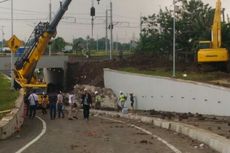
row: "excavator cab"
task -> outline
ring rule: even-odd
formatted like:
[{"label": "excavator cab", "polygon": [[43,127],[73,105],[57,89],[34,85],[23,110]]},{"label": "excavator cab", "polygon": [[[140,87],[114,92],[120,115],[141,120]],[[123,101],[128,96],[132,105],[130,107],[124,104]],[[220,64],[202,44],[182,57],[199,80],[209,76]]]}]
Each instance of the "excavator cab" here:
[{"label": "excavator cab", "polygon": [[211,42],[212,41],[199,41],[199,49],[211,48],[212,47]]},{"label": "excavator cab", "polygon": [[198,63],[206,63],[215,62],[213,63],[218,62],[227,62],[229,59],[228,50],[225,48],[213,48],[212,46],[212,42],[210,41],[200,41],[199,44],[199,49],[197,53],[197,57]]}]

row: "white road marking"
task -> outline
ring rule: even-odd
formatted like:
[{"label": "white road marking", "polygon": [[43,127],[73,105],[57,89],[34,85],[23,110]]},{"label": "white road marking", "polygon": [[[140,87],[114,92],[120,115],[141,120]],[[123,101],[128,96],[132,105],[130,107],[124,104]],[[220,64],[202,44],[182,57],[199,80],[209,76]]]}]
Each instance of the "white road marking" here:
[{"label": "white road marking", "polygon": [[98,116],[99,118],[112,121],[114,122],[123,123],[121,124],[126,124],[139,130],[149,135],[154,137],[155,138],[159,141],[163,143],[164,144],[174,152],[177,153],[182,153],[181,151],[171,144],[167,142],[167,141],[156,135],[155,135],[151,132],[147,130],[137,126],[133,124],[129,124],[123,121],[113,119],[105,117]]},{"label": "white road marking", "polygon": [[46,132],[47,126],[46,127],[46,122],[42,119],[40,117],[36,116],[36,118],[37,118],[42,122],[43,128],[41,132],[37,137],[32,140],[27,144],[23,147],[14,153],[21,153],[33,144],[41,138]]}]

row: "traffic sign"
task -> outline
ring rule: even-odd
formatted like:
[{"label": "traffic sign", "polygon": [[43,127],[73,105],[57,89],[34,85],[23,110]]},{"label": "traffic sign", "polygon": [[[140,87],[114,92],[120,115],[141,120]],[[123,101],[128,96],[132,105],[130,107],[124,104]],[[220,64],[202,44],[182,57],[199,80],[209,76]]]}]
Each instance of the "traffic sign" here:
[{"label": "traffic sign", "polygon": [[22,41],[19,39],[14,35],[7,41],[7,43],[8,47],[12,50],[11,51],[15,53],[22,44]]}]

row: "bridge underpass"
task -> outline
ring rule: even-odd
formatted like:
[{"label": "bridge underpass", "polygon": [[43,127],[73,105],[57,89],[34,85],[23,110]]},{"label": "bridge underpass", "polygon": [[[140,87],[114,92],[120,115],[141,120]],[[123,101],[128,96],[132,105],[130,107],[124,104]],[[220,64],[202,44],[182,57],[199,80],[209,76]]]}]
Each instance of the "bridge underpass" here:
[{"label": "bridge underpass", "polygon": [[[66,72],[67,66],[66,68],[66,63],[68,60],[68,56],[42,56],[42,57],[39,61],[36,68],[42,70],[44,75],[44,79],[47,84],[51,83],[54,84],[55,84],[62,89],[65,87]],[[10,75],[11,64],[10,61],[11,56],[2,56],[4,57],[0,57],[0,71],[2,71],[6,73],[8,75]],[[16,58],[15,56],[13,64],[17,60],[17,56]]]}]

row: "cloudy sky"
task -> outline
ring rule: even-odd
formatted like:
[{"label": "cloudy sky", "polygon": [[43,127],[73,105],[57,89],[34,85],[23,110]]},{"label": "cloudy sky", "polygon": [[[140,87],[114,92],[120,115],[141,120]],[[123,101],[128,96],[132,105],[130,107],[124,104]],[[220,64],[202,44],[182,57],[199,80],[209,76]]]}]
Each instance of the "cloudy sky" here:
[{"label": "cloudy sky", "polygon": [[[115,26],[114,33],[114,41],[118,40],[123,42],[127,42],[133,39],[138,39],[139,31],[140,27],[139,24],[141,15],[146,16],[158,12],[160,8],[168,7],[172,7],[172,0],[112,0],[113,6],[113,18]],[[21,40],[27,40],[34,27],[34,25],[40,21],[48,21],[49,6],[50,0],[13,0],[14,4],[14,34],[18,36]],[[69,9],[65,15],[65,17],[59,25],[58,28],[58,36],[62,37],[67,41],[71,42],[73,38],[81,37],[86,38],[87,35],[91,36],[91,18],[89,15],[89,11],[92,4],[92,0],[72,0]],[[105,10],[109,8],[110,0],[101,0],[100,5],[98,5],[96,0],[94,0],[94,5],[96,9],[96,16],[94,30],[94,39],[104,37],[105,33]],[[2,34],[1,30],[3,25],[4,33],[5,33],[4,38],[9,39],[11,34],[10,7],[10,1],[6,2],[0,4],[0,39],[2,39]],[[54,15],[59,6],[59,0],[51,0],[52,6],[52,14]],[[230,14],[230,0],[222,0],[222,6],[226,8],[226,13]],[[203,0],[204,3],[207,3],[214,7],[215,4],[215,0]],[[74,17],[77,20],[74,23]]]}]

